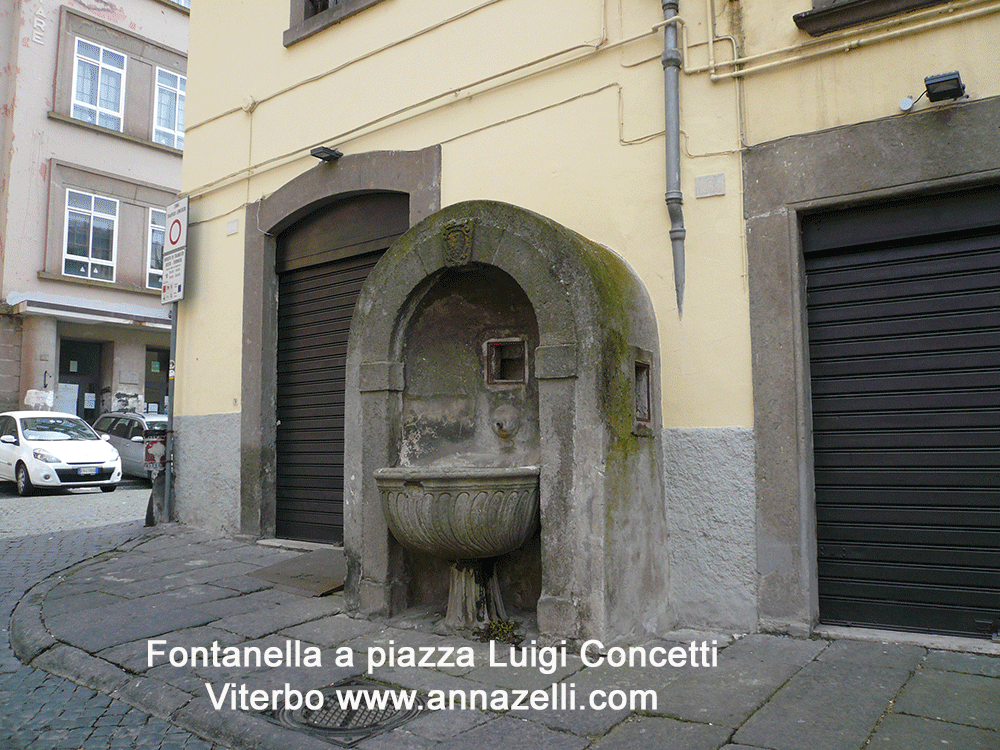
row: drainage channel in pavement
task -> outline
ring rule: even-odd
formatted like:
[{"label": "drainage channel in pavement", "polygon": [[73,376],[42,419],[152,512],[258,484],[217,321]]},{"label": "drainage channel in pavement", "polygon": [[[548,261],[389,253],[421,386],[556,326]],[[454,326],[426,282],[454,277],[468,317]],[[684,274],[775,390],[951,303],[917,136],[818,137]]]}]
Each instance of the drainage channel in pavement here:
[{"label": "drainage channel in pavement", "polygon": [[317,690],[324,698],[322,706],[315,710],[304,705],[296,710],[285,708],[260,713],[264,718],[281,726],[297,730],[341,747],[351,747],[362,740],[399,727],[417,716],[424,708],[424,699],[413,693],[413,703],[406,709],[394,707],[387,686],[359,678],[351,678]]}]

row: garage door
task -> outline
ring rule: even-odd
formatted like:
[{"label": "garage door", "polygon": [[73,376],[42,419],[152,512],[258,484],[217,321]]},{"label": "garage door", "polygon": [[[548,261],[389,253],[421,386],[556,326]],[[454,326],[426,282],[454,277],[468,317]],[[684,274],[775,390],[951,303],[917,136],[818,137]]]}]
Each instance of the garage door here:
[{"label": "garage door", "polygon": [[[820,618],[826,623],[990,637],[1000,626],[1000,232],[982,228],[922,239],[825,248],[806,255],[808,324],[813,417]],[[806,250],[823,244],[823,227],[804,232]]]},{"label": "garage door", "polygon": [[321,210],[289,231],[278,244],[278,312],[276,472],[276,535],[282,538],[339,543],[343,538],[344,416],[347,341],[355,302],[368,275],[389,244],[408,227],[408,198],[399,194],[364,195]]}]

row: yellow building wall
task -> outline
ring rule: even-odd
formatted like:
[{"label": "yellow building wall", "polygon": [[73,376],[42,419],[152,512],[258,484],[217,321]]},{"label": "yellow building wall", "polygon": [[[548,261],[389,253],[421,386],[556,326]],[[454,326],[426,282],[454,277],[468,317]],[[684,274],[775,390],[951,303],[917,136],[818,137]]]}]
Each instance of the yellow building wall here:
[{"label": "yellow building wall", "polygon": [[[742,75],[747,145],[752,145],[794,135],[890,117],[904,117],[922,110],[952,106],[952,102],[933,104],[922,98],[908,114],[898,106],[905,96],[916,98],[924,91],[924,77],[959,70],[971,101],[1000,95],[1000,76],[997,72],[996,38],[1000,30],[1000,4],[993,0],[958,0],[814,38],[796,28],[791,16],[811,8],[810,0],[777,0],[767,3],[728,3],[740,7],[738,24],[745,42],[742,55],[749,57]],[[731,60],[731,53],[724,46],[724,57]],[[732,73],[732,67],[719,72]]]},{"label": "yellow building wall", "polygon": [[[651,29],[663,17],[659,3],[645,0],[506,0],[425,2],[403,0],[381,3],[286,49],[279,41],[288,23],[288,4],[248,0],[238,16],[216,3],[198,4],[192,12],[184,192],[192,197],[188,292],[180,310],[176,406],[178,415],[235,412],[240,408],[243,227],[228,236],[227,223],[242,218],[245,207],[316,164],[307,150],[323,142],[350,154],[373,150],[412,150],[442,144],[442,206],[469,199],[503,200],[549,217],[621,254],[643,279],[655,304],[661,339],[665,426],[750,426],[752,421],[746,263],[743,240],[736,85],[687,76],[682,79],[683,183],[688,241],[683,316],[678,316],[665,202],[662,33]],[[724,174],[726,195],[695,199],[695,177]],[[691,35],[705,34],[701,23],[692,22]]]},{"label": "yellow building wall", "polygon": [[[1000,26],[995,12],[935,29],[936,9],[916,15],[928,30],[900,31],[918,24],[906,19],[884,27],[901,38],[878,40],[874,31],[849,31],[818,42],[794,26],[792,14],[810,9],[809,0],[781,0],[755,4],[706,0],[681,2],[688,53],[681,81],[682,181],[687,238],[684,313],[678,314],[665,206],[662,31],[650,31],[663,17],[657,0],[462,0],[382,2],[285,49],[280,39],[288,23],[288,2],[244,1],[238,15],[223,3],[199,3],[192,9],[187,132],[183,189],[192,198],[188,294],[180,310],[176,413],[207,414],[240,411],[243,222],[244,208],[315,165],[308,149],[326,143],[349,153],[442,146],[442,205],[469,199],[499,199],[543,214],[621,254],[638,273],[652,296],[660,329],[665,427],[750,426],[753,422],[746,258],[742,214],[741,148],[791,135],[885,117],[902,117],[898,101],[923,90],[923,76],[959,68],[973,98],[1000,94],[995,67],[980,64],[977,51],[991,48]],[[723,175],[725,195],[696,198],[696,178]],[[734,76],[733,51],[751,57]],[[712,17],[717,37],[710,49],[707,42]]]}]

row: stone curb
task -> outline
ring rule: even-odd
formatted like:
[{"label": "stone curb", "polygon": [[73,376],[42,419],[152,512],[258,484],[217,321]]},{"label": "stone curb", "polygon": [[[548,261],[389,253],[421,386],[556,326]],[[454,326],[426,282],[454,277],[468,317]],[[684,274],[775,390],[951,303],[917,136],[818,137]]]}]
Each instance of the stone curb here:
[{"label": "stone curb", "polygon": [[[109,694],[113,697],[138,708],[156,717],[167,720],[194,699],[191,695],[156,678],[129,676],[121,669],[117,670],[128,677],[125,683]],[[109,664],[112,669],[117,668]]]},{"label": "stone curb", "polygon": [[12,614],[10,623],[9,636],[12,649],[16,657],[24,664],[30,664],[37,656],[58,643],[54,637],[49,633],[42,622],[41,607],[40,601],[33,601],[30,593],[18,603]]},{"label": "stone curb", "polygon": [[128,675],[114,666],[75,647],[58,642],[53,647],[41,653],[31,662],[31,666],[70,680],[102,693],[111,694],[128,681]]}]

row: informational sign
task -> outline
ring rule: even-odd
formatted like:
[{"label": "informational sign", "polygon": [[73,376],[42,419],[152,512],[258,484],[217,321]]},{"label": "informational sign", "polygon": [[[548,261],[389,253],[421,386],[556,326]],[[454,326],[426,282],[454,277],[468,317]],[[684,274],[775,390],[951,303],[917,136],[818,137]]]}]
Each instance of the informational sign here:
[{"label": "informational sign", "polygon": [[166,304],[176,302],[184,298],[184,285],[188,224],[188,198],[185,197],[169,206],[166,213],[166,227],[163,257],[161,303]]},{"label": "informational sign", "polygon": [[58,383],[55,399],[55,410],[61,412],[75,414],[77,409],[79,388],[79,384],[75,383]]},{"label": "informational sign", "polygon": [[168,253],[164,253],[163,262],[161,304],[173,303],[184,298],[184,282],[186,255],[186,249],[181,249]]},{"label": "informational sign", "polygon": [[91,410],[96,408],[96,393],[84,393],[84,409]]}]

